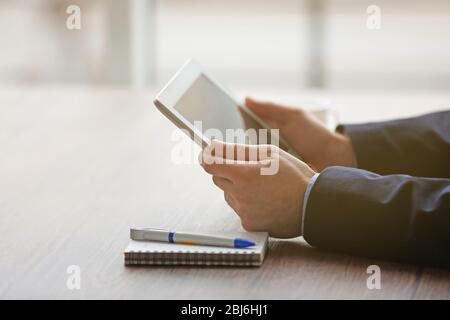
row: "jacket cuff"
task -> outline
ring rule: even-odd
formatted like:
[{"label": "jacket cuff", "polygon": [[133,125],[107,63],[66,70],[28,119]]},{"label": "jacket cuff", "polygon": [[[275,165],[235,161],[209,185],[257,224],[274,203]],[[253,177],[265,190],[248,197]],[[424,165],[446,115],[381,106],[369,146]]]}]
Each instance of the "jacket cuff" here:
[{"label": "jacket cuff", "polygon": [[365,186],[358,182],[363,174],[370,180],[380,176],[358,169],[335,166],[327,168],[320,173],[311,191],[306,207],[306,214],[304,220],[304,238],[310,245],[335,250],[345,251],[354,253],[359,251],[365,241],[371,241],[380,237],[379,231],[381,222],[376,215],[367,214],[367,202],[371,202],[363,190]]}]

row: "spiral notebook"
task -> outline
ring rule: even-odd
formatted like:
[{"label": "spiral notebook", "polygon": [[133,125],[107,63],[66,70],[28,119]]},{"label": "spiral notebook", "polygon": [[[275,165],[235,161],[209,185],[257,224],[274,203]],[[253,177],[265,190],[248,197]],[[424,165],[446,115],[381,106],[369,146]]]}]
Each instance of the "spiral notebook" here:
[{"label": "spiral notebook", "polygon": [[252,240],[256,243],[255,247],[243,249],[227,248],[208,246],[177,244],[153,241],[139,241],[131,240],[124,252],[125,265],[180,265],[243,266],[260,266],[264,259],[268,244],[268,233],[264,232],[258,232],[252,233],[240,232],[242,233],[227,234],[227,236],[244,238]]}]

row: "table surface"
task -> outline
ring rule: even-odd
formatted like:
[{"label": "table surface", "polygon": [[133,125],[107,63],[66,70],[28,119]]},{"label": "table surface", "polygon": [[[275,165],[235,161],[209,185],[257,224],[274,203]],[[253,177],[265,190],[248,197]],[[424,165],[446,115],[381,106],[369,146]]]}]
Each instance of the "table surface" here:
[{"label": "table surface", "polygon": [[[405,299],[450,298],[450,270],[428,268],[349,256],[309,247],[301,238],[286,240],[270,239],[268,255],[260,268],[189,267],[124,267],[123,250],[127,245],[130,225],[171,227],[197,231],[232,231],[241,228],[237,216],[226,204],[220,191],[212,183],[210,178],[195,164],[175,164],[171,155],[177,142],[173,138],[174,127],[152,107],[153,90],[135,91],[119,88],[40,87],[36,88],[0,88],[0,298],[47,298],[76,299],[92,298],[135,299],[275,299],[332,298],[355,299]],[[316,92],[279,95],[280,99],[328,99],[340,115],[342,121],[360,121],[410,115],[450,107],[450,95],[445,93],[405,94],[368,93],[360,94]],[[381,269],[381,290],[369,290],[366,285],[368,265],[377,264]],[[81,269],[81,289],[71,291],[66,285],[69,275],[66,269],[73,264]],[[195,159],[199,149],[186,141],[186,145]]]}]

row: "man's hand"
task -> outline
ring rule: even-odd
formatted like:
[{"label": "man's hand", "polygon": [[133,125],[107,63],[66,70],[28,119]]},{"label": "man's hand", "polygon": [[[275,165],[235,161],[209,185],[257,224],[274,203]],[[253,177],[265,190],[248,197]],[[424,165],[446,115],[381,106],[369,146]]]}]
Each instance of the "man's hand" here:
[{"label": "man's hand", "polygon": [[280,134],[287,140],[299,155],[309,164],[314,168],[320,171],[329,166],[335,165],[346,166],[355,166],[354,161],[353,148],[350,140],[347,136],[337,133],[331,132],[326,128],[315,118],[310,114],[301,109],[277,104],[270,102],[262,102],[246,97],[246,106],[264,120],[271,128],[280,130]]},{"label": "man's hand", "polygon": [[[215,184],[224,191],[225,200],[235,211],[241,219],[242,226],[248,231],[268,231],[272,237],[289,238],[299,236],[301,232],[303,198],[308,182],[315,172],[304,163],[275,146],[265,145],[251,145],[229,144],[214,140],[211,146],[202,151],[199,156],[200,163],[207,173],[212,175]],[[275,175],[261,175],[261,169],[269,166],[273,166],[276,160],[278,171]],[[245,155],[242,159],[236,155]],[[259,155],[255,158],[250,155]]]}]

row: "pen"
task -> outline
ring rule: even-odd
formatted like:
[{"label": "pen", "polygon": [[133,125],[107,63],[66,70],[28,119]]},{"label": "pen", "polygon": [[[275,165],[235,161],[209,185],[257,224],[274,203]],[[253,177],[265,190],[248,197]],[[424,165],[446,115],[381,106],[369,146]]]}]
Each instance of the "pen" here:
[{"label": "pen", "polygon": [[168,231],[160,229],[148,228],[130,228],[130,238],[134,240],[143,240],[167,242],[174,243],[196,245],[201,245],[225,247],[240,248],[246,248],[256,245],[252,241],[240,238],[225,237],[201,234],[181,232]]}]

